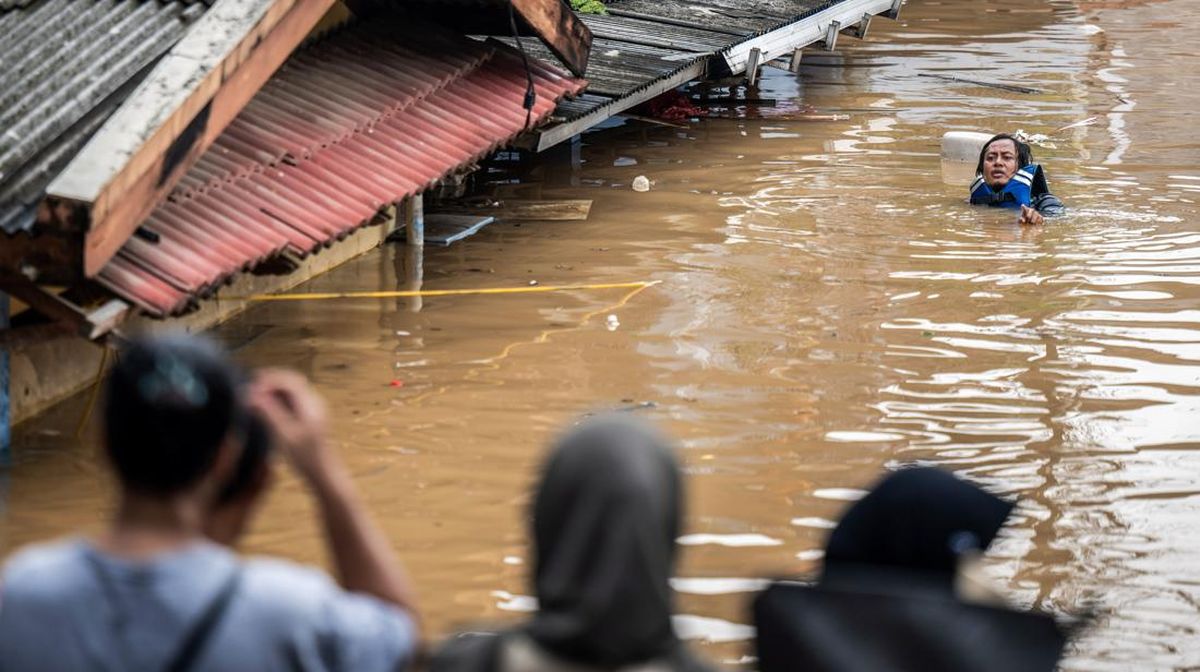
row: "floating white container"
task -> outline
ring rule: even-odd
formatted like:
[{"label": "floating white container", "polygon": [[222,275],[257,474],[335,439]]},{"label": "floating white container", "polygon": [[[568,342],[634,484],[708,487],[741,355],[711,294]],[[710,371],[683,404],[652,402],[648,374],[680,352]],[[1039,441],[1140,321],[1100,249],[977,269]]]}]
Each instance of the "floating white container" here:
[{"label": "floating white container", "polygon": [[943,135],[941,147],[941,163],[943,183],[954,185],[968,184],[973,180],[980,151],[986,142],[992,138],[994,134],[988,133],[964,131],[951,131]]},{"label": "floating white container", "polygon": [[995,134],[977,132],[961,131],[952,131],[944,134],[942,140],[941,155],[942,161],[953,161],[969,163],[973,166],[977,163],[980,151],[986,142],[992,138]]}]

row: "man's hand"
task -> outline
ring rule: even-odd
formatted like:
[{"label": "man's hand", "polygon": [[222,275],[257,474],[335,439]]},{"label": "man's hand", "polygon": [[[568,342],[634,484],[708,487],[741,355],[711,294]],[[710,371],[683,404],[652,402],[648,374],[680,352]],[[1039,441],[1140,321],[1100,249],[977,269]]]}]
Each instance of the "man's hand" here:
[{"label": "man's hand", "polygon": [[392,603],[408,611],[416,618],[416,610],[412,587],[388,540],[371,518],[356,490],[350,474],[328,442],[328,414],[326,405],[304,376],[294,372],[279,370],[265,370],[258,373],[251,385],[248,400],[250,408],[261,415],[269,426],[276,445],[310,487],[321,510],[329,549],[343,586],[347,590],[365,593]]},{"label": "man's hand", "polygon": [[267,423],[276,446],[286,457],[294,469],[310,484],[339,466],[338,459],[328,442],[328,412],[324,402],[302,374],[284,370],[264,370],[258,372],[250,388],[248,403],[253,412],[257,412]]},{"label": "man's hand", "polygon": [[1018,224],[1023,225],[1041,225],[1045,222],[1043,215],[1035,209],[1026,205],[1022,205],[1020,215],[1018,220]]}]

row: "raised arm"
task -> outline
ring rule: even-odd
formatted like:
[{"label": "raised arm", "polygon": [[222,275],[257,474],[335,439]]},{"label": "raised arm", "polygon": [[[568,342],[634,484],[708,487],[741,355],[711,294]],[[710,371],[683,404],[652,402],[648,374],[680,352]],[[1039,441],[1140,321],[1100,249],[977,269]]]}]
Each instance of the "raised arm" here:
[{"label": "raised arm", "polygon": [[368,594],[403,608],[416,619],[417,613],[411,582],[381,529],[375,524],[354,485],[351,476],[329,441],[327,411],[324,402],[303,376],[291,371],[270,370],[259,373],[251,389],[250,404],[270,425],[276,445],[286,456],[291,465],[311,489],[319,505],[329,548],[342,586],[348,590]]}]

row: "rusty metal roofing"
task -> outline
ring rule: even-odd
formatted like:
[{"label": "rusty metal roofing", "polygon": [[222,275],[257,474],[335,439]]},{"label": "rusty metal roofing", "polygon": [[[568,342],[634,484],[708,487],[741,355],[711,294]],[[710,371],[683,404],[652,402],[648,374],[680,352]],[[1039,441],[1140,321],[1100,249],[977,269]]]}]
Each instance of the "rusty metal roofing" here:
[{"label": "rusty metal roofing", "polygon": [[[98,282],[151,314],[161,316],[179,313],[237,273],[283,252],[305,255],[330,244],[368,222],[383,205],[425,190],[441,178],[484,157],[525,129],[526,113],[522,106],[527,78],[519,56],[503,45],[452,37],[427,28],[403,32],[360,25],[346,29],[294,55],[235,120],[182,181],[170,200],[158,208],[144,225],[144,235],[133,237],[99,275]],[[563,96],[577,94],[585,84],[536,59],[532,64],[537,101],[531,115],[534,124],[548,116]]]},{"label": "rusty metal roofing", "polygon": [[33,225],[36,205],[50,180],[58,173],[151,65],[182,37],[188,24],[205,12],[205,3],[162,0],[0,0],[0,137],[0,228],[9,234]]}]

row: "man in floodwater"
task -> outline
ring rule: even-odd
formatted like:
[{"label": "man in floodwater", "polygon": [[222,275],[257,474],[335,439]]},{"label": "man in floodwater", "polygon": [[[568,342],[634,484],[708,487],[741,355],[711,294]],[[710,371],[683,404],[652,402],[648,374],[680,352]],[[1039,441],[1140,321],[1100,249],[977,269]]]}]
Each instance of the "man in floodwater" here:
[{"label": "man in floodwater", "polygon": [[[73,672],[79,670],[388,670],[400,670],[413,659],[418,640],[411,587],[386,538],[371,520],[347,470],[329,441],[325,405],[301,375],[284,371],[260,371],[250,383],[217,346],[197,337],[177,335],[138,340],[124,350],[106,385],[103,450],[119,486],[117,506],[108,529],[92,538],[79,537],[22,549],[4,567],[0,589],[0,669]],[[261,499],[270,466],[264,450],[280,452],[311,492],[322,517],[329,555],[339,574],[340,587],[318,570],[275,559],[240,559],[224,545],[235,542]]]},{"label": "man in floodwater", "polygon": [[1053,216],[1065,213],[1065,205],[1049,191],[1048,184],[1041,166],[1034,163],[1030,146],[1010,134],[998,134],[989,140],[981,150],[977,166],[976,177],[970,188],[970,200],[971,204],[1020,209],[1019,224],[1041,225],[1044,221],[1044,216]]}]

